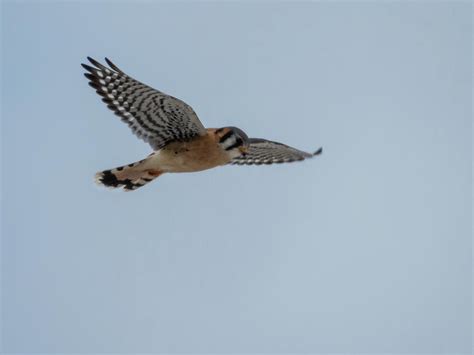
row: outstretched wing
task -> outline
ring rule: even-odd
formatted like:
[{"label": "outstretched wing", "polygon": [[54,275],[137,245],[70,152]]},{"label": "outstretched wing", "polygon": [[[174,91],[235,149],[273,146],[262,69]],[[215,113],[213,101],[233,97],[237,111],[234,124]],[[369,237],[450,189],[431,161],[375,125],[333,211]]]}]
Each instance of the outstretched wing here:
[{"label": "outstretched wing", "polygon": [[130,77],[123,72],[108,59],[105,59],[109,68],[89,57],[87,58],[93,66],[81,64],[88,71],[85,75],[89,80],[89,85],[93,87],[110,109],[122,119],[132,129],[133,133],[151,145],[153,149],[157,150],[172,141],[185,141],[200,135],[204,135],[206,131],[193,109],[182,101],[152,88]]},{"label": "outstretched wing", "polygon": [[309,153],[302,151],[296,149],[281,143],[271,141],[263,139],[251,138],[249,148],[247,154],[234,158],[229,164],[246,165],[255,165],[281,163],[300,161],[322,153],[322,148],[319,148],[315,153]]}]

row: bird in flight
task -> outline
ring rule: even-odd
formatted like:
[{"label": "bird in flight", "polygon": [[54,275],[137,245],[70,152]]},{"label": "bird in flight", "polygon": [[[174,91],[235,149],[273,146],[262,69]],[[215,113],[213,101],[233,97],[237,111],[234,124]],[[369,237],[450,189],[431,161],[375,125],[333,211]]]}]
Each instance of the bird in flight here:
[{"label": "bird in flight", "polygon": [[148,157],[134,163],[99,172],[94,176],[98,184],[113,188],[122,188],[128,192],[143,186],[165,173],[196,172],[227,164],[248,165],[258,165],[299,161],[321,154],[322,147],[313,153],[304,152],[281,143],[258,138],[249,138],[246,133],[237,127],[205,128],[192,108],[183,101],[152,88],[130,77],[105,57],[106,66],[87,56],[91,65],[81,64],[86,71],[85,76],[89,81],[89,85],[94,88],[108,107],[125,122],[138,137],[149,143],[153,151]]}]

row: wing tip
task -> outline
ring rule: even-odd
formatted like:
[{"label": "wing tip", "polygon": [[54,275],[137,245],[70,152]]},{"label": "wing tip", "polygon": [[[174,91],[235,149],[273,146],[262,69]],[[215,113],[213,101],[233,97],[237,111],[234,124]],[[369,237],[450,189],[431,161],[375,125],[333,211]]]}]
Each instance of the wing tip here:
[{"label": "wing tip", "polygon": [[118,68],[109,58],[105,57],[105,61],[109,67],[110,68],[108,68],[98,61],[93,58],[89,56],[85,57],[87,58],[88,62],[94,66],[95,67],[91,67],[91,66],[87,64],[81,63],[81,66],[87,70],[92,71],[89,69],[98,70],[108,70],[112,69],[112,70],[120,73],[124,72]]},{"label": "wing tip", "polygon": [[105,69],[106,67],[102,64],[93,58],[89,56],[87,56],[88,61],[97,68],[100,69]]},{"label": "wing tip", "polygon": [[109,58],[105,57],[105,60],[107,64],[108,64],[110,68],[120,73],[123,73],[122,70],[117,67]]},{"label": "wing tip", "polygon": [[96,69],[87,64],[81,63],[81,66],[86,70],[91,73],[95,73],[95,71]]},{"label": "wing tip", "polygon": [[312,156],[314,156],[321,155],[323,151],[323,148],[321,147],[318,149],[313,153],[312,152]]}]

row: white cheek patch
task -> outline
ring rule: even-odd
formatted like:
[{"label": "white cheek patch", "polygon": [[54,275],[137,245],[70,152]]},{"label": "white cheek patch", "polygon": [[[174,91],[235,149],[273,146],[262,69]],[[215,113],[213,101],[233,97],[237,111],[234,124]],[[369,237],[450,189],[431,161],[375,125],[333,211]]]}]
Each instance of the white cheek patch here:
[{"label": "white cheek patch", "polygon": [[235,149],[233,150],[228,151],[229,155],[230,155],[231,159],[236,158],[242,156],[242,154],[239,150]]},{"label": "white cheek patch", "polygon": [[235,136],[231,136],[223,142],[221,144],[224,150],[236,143],[236,138]]}]

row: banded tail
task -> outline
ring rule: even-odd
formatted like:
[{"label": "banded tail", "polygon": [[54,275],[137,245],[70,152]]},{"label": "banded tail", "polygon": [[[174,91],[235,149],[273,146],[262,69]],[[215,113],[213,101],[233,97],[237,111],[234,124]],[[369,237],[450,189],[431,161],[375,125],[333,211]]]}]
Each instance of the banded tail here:
[{"label": "banded tail", "polygon": [[108,170],[106,170],[96,173],[95,178],[97,184],[112,188],[122,188],[126,191],[131,191],[139,188],[150,182],[162,174],[161,171],[154,169],[147,169],[147,159],[146,159],[127,165]]}]

